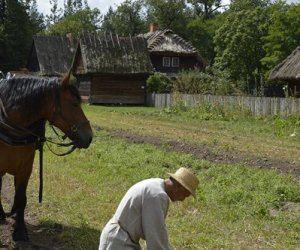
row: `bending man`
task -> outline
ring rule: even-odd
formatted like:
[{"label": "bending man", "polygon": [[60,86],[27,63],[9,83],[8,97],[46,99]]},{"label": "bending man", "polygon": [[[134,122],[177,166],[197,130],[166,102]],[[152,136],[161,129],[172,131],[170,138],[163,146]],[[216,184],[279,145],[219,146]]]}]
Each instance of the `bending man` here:
[{"label": "bending man", "polygon": [[148,179],[138,182],[129,189],[121,201],[112,219],[106,225],[101,233],[100,240],[99,250],[141,250],[139,239],[145,239],[148,250],[167,250],[171,249],[169,243],[165,220],[168,210],[169,204],[169,200],[174,201],[182,201],[187,197],[191,195],[195,196],[195,192],[199,182],[196,176],[187,168],[181,167],[167,179],[155,178]]}]

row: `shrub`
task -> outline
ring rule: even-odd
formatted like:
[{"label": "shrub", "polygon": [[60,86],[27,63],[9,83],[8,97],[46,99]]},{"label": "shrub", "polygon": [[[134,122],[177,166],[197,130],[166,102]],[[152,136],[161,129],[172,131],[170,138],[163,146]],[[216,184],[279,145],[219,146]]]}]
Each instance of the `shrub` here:
[{"label": "shrub", "polygon": [[173,84],[173,89],[181,93],[192,94],[202,94],[223,95],[227,95],[236,93],[238,91],[234,87],[232,82],[226,78],[226,77],[222,72],[214,70],[215,69],[210,69],[206,72],[202,72],[197,69],[186,71],[180,72],[177,77]]},{"label": "shrub", "polygon": [[172,86],[172,82],[170,78],[165,74],[158,72],[156,72],[148,78],[146,83],[147,85],[147,91],[150,93],[154,93],[152,92],[159,93],[167,93],[171,92]]}]

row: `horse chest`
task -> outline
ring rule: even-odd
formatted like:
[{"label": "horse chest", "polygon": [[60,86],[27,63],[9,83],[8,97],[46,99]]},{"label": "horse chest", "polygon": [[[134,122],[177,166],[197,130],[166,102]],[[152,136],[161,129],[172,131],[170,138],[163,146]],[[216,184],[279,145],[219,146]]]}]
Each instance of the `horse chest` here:
[{"label": "horse chest", "polygon": [[12,175],[16,175],[20,174],[25,175],[30,175],[34,158],[35,152],[35,144],[32,144],[24,146],[11,146],[4,143],[0,142],[0,176],[5,175],[3,174],[8,173]]}]

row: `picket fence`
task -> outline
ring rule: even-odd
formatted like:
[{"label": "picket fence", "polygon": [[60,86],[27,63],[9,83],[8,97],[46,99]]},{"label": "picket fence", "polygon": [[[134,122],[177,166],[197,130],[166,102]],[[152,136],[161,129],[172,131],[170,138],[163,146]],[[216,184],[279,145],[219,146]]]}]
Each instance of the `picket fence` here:
[{"label": "picket fence", "polygon": [[176,94],[159,94],[153,93],[147,95],[147,105],[157,107],[168,107],[173,105],[178,99],[182,101],[185,106],[190,107],[197,105],[201,105],[201,103],[208,103],[217,105],[230,105],[237,106],[244,110],[250,110],[253,114],[258,115],[277,115],[281,116],[296,115],[300,115],[300,98],[289,98],[267,97],[234,96],[224,96],[206,95]]}]

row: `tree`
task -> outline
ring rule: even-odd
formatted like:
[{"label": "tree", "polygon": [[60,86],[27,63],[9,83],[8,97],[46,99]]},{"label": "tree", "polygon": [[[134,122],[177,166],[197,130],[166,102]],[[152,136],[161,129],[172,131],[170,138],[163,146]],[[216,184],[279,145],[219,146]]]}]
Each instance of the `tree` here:
[{"label": "tree", "polygon": [[271,0],[231,0],[230,9],[232,11],[252,10],[256,9],[257,8],[266,8],[271,5]]},{"label": "tree", "polygon": [[62,12],[63,12],[61,8],[58,8],[58,0],[49,0],[51,6],[52,6],[50,10],[50,15],[46,15],[46,27],[48,27],[56,23],[60,20],[61,20],[62,16]]},{"label": "tree", "polygon": [[103,20],[101,26],[101,28],[100,28],[102,32],[109,32],[116,33],[116,31],[114,29],[113,18],[114,20],[115,13],[112,8],[111,6],[110,6],[106,14],[104,15]]},{"label": "tree", "polygon": [[0,31],[1,35],[0,44],[0,49],[1,55],[0,66],[1,70],[5,71],[12,70],[17,70],[21,67],[24,67],[33,36],[38,29],[31,16],[27,13],[29,4],[32,2],[28,1],[25,4],[16,0],[6,0],[1,2],[1,6],[4,7],[4,13],[2,13],[2,21],[0,24]]},{"label": "tree", "polygon": [[71,15],[75,14],[76,12],[84,9],[88,9],[89,7],[87,1],[88,0],[84,0],[84,4],[82,1],[83,0],[64,0],[64,15],[65,17]]},{"label": "tree", "polygon": [[0,23],[4,24],[3,23],[5,17],[6,5],[6,0],[0,0]]},{"label": "tree", "polygon": [[263,47],[267,55],[261,60],[262,64],[266,67],[266,75],[268,75],[270,70],[276,65],[286,58],[296,47],[300,45],[300,5],[287,5],[284,3],[280,2],[273,5],[270,9],[270,14],[268,31],[267,35],[263,37],[264,45]]},{"label": "tree", "polygon": [[218,29],[214,38],[216,55],[215,62],[215,66],[222,70],[228,71],[231,79],[237,81],[241,81],[246,84],[245,86],[248,91],[256,86],[257,86],[262,70],[262,66],[260,62],[261,58],[265,55],[263,48],[263,42],[261,38],[266,35],[267,30],[266,23],[266,16],[264,10],[258,8],[253,10],[246,10],[230,13],[222,26]]},{"label": "tree", "polygon": [[78,11],[74,14],[68,16],[54,24],[48,27],[47,31],[46,32],[47,35],[60,35],[64,36],[67,33],[72,33],[76,36],[83,32],[95,32],[99,29],[99,25],[101,17],[100,12],[97,8],[92,9],[94,10],[88,9],[80,10]]},{"label": "tree", "polygon": [[187,39],[197,48],[201,55],[205,59],[208,64],[213,64],[215,55],[214,47],[213,38],[217,29],[223,24],[226,19],[228,12],[218,14],[213,18],[207,20],[197,17],[188,23],[187,27],[187,31],[188,35]]},{"label": "tree", "polygon": [[26,0],[26,2],[25,6],[28,14],[31,20],[32,26],[32,30],[33,34],[35,34],[44,30],[45,30],[46,27],[44,21],[44,15],[38,12],[36,0]]},{"label": "tree", "polygon": [[147,4],[149,9],[149,13],[153,22],[157,24],[160,29],[171,29],[175,32],[184,37],[185,37],[186,33],[186,27],[191,14],[187,8],[184,0],[147,0]]},{"label": "tree", "polygon": [[193,6],[195,14],[205,20],[213,17],[214,15],[219,9],[224,7],[228,5],[222,5],[222,1],[220,0],[188,0],[188,4],[189,3]]},{"label": "tree", "polygon": [[143,15],[142,8],[143,6],[141,1],[136,1],[126,0],[119,5],[114,12],[111,7],[108,12],[104,17],[104,22],[102,25],[101,31],[106,32],[111,32],[119,34],[128,36],[129,35],[133,35],[145,32],[146,28],[145,16]]}]

